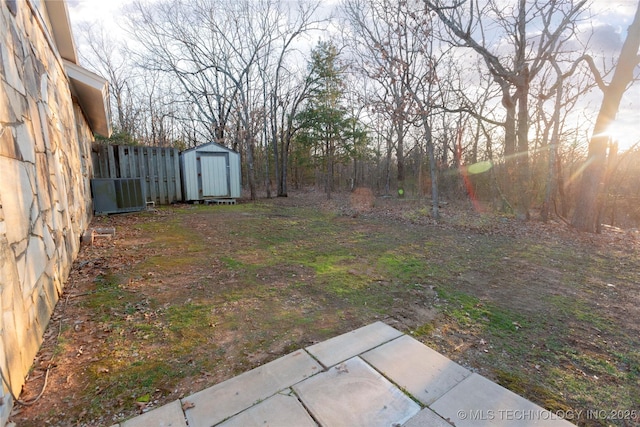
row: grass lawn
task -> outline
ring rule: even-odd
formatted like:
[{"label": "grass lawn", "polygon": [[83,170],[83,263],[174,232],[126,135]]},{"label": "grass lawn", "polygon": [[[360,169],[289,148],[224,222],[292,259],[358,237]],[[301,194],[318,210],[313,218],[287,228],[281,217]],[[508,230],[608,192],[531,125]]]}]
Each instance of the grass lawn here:
[{"label": "grass lawn", "polygon": [[[548,409],[582,416],[569,420],[580,425],[635,425],[640,405],[640,260],[636,236],[626,234],[595,236],[578,235],[560,225],[522,224],[510,219],[447,207],[439,224],[428,218],[427,201],[378,200],[374,208],[354,213],[348,203],[304,201],[300,199],[272,200],[228,206],[181,205],[138,214],[95,218],[94,226],[115,225],[117,238],[84,247],[51,322],[23,396],[27,399],[38,394],[48,365],[49,383],[41,400],[12,417],[19,426],[61,425],[108,425],[202,389],[300,348],[379,320],[404,331],[461,364],[488,377]],[[605,419],[604,414],[622,419]]]}]

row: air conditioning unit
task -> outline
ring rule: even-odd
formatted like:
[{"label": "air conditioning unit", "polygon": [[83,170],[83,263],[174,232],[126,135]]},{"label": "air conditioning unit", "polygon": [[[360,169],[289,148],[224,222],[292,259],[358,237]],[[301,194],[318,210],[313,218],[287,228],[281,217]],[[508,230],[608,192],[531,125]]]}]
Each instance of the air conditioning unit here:
[{"label": "air conditioning unit", "polygon": [[110,178],[108,179],[92,179],[91,183],[94,211],[95,214],[103,214],[118,213],[140,211],[146,209],[146,199],[143,190],[142,179],[138,178]]}]

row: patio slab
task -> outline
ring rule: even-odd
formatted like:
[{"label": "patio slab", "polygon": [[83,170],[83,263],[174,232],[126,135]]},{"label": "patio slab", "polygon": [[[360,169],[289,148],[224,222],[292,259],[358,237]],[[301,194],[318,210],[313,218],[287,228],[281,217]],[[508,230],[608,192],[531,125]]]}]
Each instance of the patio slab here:
[{"label": "patio slab", "polygon": [[[368,326],[290,354],[221,383],[122,423],[119,427],[212,427],[276,426],[329,427],[356,426],[412,427],[481,426],[572,426],[569,422],[477,374],[472,373],[414,339],[379,321]],[[349,353],[354,355],[343,360]]]},{"label": "patio slab", "polygon": [[429,407],[443,418],[448,418],[458,427],[472,426],[476,427],[489,426],[509,426],[518,427],[541,426],[571,426],[574,425],[535,404],[479,375],[474,373],[444,395]]},{"label": "patio slab", "polygon": [[316,358],[320,363],[326,367],[330,367],[360,354],[393,339],[403,335],[401,332],[379,321],[372,324],[362,327],[351,332],[346,333],[306,348],[306,350]]},{"label": "patio slab", "polygon": [[317,427],[317,425],[298,400],[295,395],[279,393],[218,425],[220,427],[274,426],[283,427]]},{"label": "patio slab", "polygon": [[443,419],[429,408],[425,408],[416,415],[409,420],[403,427],[450,427],[453,425]]},{"label": "patio slab", "polygon": [[471,372],[461,366],[409,336],[405,335],[397,339],[387,343],[362,355],[361,357],[393,382],[409,392],[415,398],[425,405],[431,404],[471,374]]},{"label": "patio slab", "polygon": [[420,411],[420,406],[404,394],[395,386],[358,357],[354,357],[324,372],[295,385],[293,389],[306,407],[321,426],[341,426],[386,427],[403,424]]},{"label": "patio slab", "polygon": [[196,393],[183,399],[183,403],[188,402],[195,406],[185,411],[189,427],[209,427],[237,414],[242,411],[307,378],[322,371],[322,367],[302,349],[209,388]]},{"label": "patio slab", "polygon": [[184,414],[179,399],[170,403],[148,412],[144,414],[126,421],[120,426],[124,427],[146,427],[150,426],[163,427],[187,427]]}]

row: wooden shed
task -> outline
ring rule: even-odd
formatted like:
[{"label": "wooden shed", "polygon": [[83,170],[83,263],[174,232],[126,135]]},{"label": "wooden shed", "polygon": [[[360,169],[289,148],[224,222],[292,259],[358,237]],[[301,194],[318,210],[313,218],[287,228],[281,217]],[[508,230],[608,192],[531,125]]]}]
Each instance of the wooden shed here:
[{"label": "wooden shed", "polygon": [[212,142],[183,151],[180,155],[180,167],[182,179],[184,201],[197,201],[209,199],[232,199],[241,197],[241,165],[239,153],[216,143]]}]

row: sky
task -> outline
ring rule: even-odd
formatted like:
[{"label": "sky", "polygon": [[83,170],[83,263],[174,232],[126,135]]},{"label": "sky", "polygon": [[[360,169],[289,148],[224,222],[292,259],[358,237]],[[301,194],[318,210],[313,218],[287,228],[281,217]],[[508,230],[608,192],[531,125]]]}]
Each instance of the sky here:
[{"label": "sky", "polygon": [[[622,43],[626,35],[626,29],[633,19],[638,0],[594,0],[591,4],[589,11],[593,16],[590,20],[581,24],[585,31],[593,31],[592,42],[595,47],[605,53],[617,57]],[[74,30],[80,22],[98,23],[102,24],[108,33],[116,37],[125,39],[126,35],[118,25],[121,20],[121,11],[124,6],[132,2],[132,0],[67,0],[70,18]],[[620,149],[624,150],[640,141],[640,134],[638,130],[640,121],[640,81],[627,91],[622,101],[615,125],[611,128],[610,132],[619,142]],[[584,108],[593,110],[594,121],[602,99],[602,93],[597,90],[591,94],[588,104]],[[76,43],[79,43],[79,36],[75,34]],[[78,50],[82,50],[82,45],[77,46]],[[336,4],[335,0],[329,2]]]},{"label": "sky", "polygon": [[111,0],[107,1],[97,0],[67,0],[67,3],[72,24],[82,21],[96,22],[101,21],[110,26],[116,24],[117,17],[120,15],[120,10],[123,5],[132,2],[129,0]]}]

